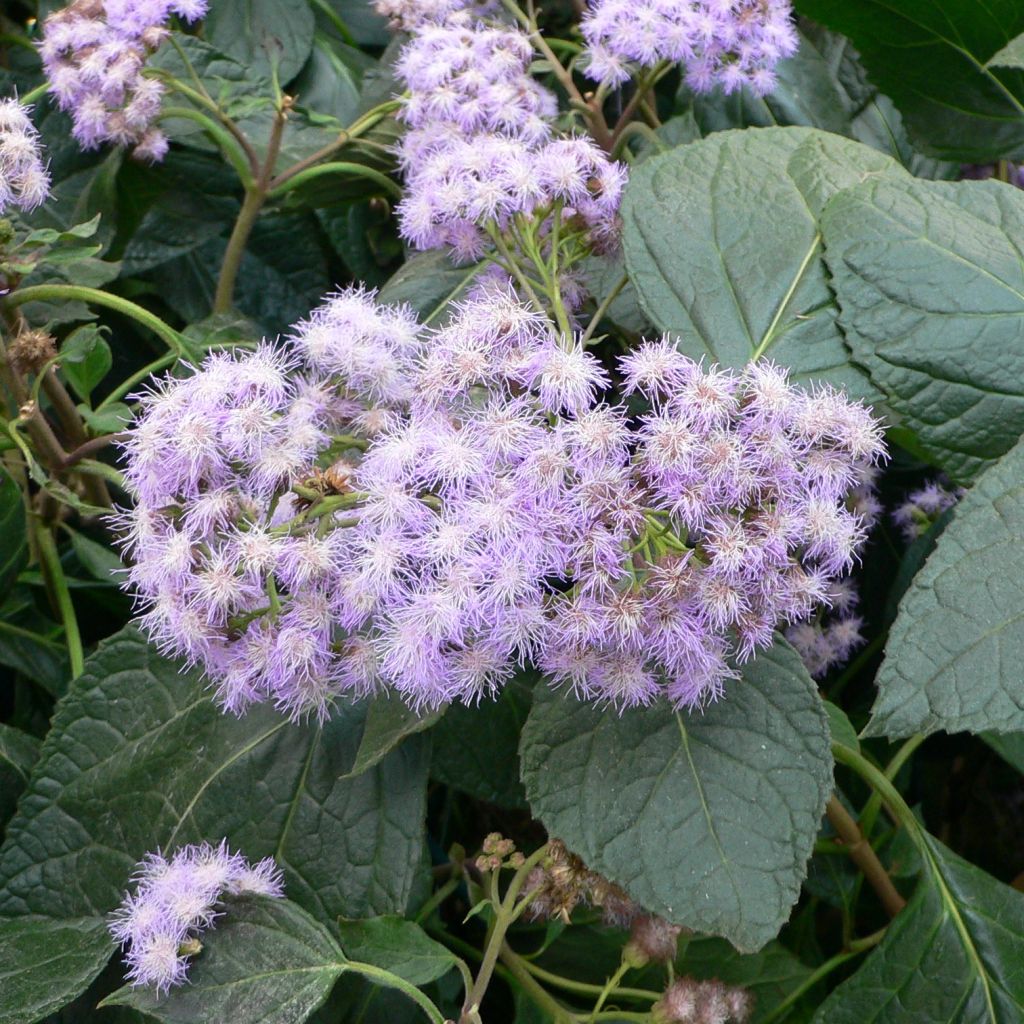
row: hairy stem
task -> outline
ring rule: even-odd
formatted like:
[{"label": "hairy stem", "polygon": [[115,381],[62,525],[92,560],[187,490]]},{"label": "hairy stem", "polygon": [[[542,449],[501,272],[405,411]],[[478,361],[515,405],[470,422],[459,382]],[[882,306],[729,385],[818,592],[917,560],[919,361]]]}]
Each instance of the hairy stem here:
[{"label": "hairy stem", "polygon": [[878,896],[886,912],[892,917],[899,913],[907,903],[896,889],[889,875],[855,821],[834,794],[830,798],[826,807],[827,816],[842,841],[846,845],[849,856],[861,871]]}]

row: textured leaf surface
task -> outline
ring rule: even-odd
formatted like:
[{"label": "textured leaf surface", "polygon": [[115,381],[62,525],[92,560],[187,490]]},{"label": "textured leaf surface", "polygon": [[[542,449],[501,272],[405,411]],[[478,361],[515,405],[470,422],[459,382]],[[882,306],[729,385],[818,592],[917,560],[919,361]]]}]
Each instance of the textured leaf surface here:
[{"label": "textured leaf surface", "polygon": [[864,373],[852,365],[839,328],[824,265],[817,217],[832,194],[866,179],[906,177],[898,163],[868,147],[810,128],[766,128],[723,132],[648,159],[633,170],[623,204],[625,262],[642,304],[658,327],[681,337],[680,347],[692,357],[709,356],[721,364],[738,367],[762,355],[791,368],[795,379],[827,380],[863,397],[873,393]]},{"label": "textured leaf surface", "polygon": [[276,64],[280,83],[284,85],[296,75],[308,58],[313,44],[315,21],[310,5],[304,0],[214,0],[204,21],[206,34],[215,47],[245,65],[266,73]]},{"label": "textured leaf surface", "polygon": [[369,772],[346,780],[362,733],[362,709],[341,706],[324,726],[292,724],[268,708],[256,708],[239,720],[221,713],[196,673],[182,675],[178,665],[160,657],[131,626],[101,646],[60,704],[30,783],[0,851],[0,915],[37,914],[60,918],[105,914],[116,905],[134,863],[147,851],[197,840],[227,838],[251,857],[274,855],[284,869],[288,896],[325,920],[403,910],[422,849],[427,750],[414,738]]},{"label": "textured leaf surface", "polygon": [[840,322],[855,356],[919,440],[924,452],[956,478],[969,480],[1009,449],[1024,430],[1024,194],[999,182],[929,182],[908,178],[870,181],[842,193],[827,206],[822,221],[827,260],[840,308]]},{"label": "textured leaf surface", "polygon": [[418,924],[395,916],[383,916],[362,920],[339,920],[337,925],[343,950],[350,960],[359,961],[380,967],[417,986],[426,984],[446,974],[455,965],[455,957],[449,950],[429,937]]},{"label": "textured leaf surface", "polygon": [[746,667],[743,678],[729,687],[724,697],[700,714],[673,713],[665,704],[623,712],[598,708],[544,687],[538,688],[522,740],[523,778],[531,808],[552,835],[561,838],[593,868],[626,888],[631,896],[650,910],[699,931],[726,937],[743,951],[757,950],[775,936],[797,897],[831,783],[828,720],[816,690],[797,655],[781,641]]},{"label": "textured leaf surface", "polygon": [[43,918],[28,917],[15,920],[0,920],[0,1024],[31,1024],[63,1006],[88,986],[108,961],[113,949],[104,922],[93,919],[54,921]]},{"label": "textured leaf surface", "polygon": [[998,753],[1005,761],[1024,775],[1024,732],[1004,734],[986,733],[981,736],[985,743]]},{"label": "textured leaf surface", "polygon": [[1024,656],[1024,441],[990,469],[964,497],[923,568],[902,599],[877,680],[879,692],[868,728],[870,735],[904,736],[919,732],[982,730],[1009,732],[1024,730],[1024,683],[1020,674]]},{"label": "textured leaf surface", "polygon": [[442,312],[449,302],[456,300],[470,287],[473,279],[479,271],[479,267],[454,267],[444,252],[429,252],[413,254],[381,289],[379,299],[386,303],[407,303],[424,319],[443,322]]},{"label": "textured leaf surface", "polygon": [[1024,155],[1024,76],[1017,70],[985,66],[988,61],[1024,28],[1024,6],[1013,0],[844,0],[798,0],[798,11],[848,36],[859,51],[873,81],[898,104],[917,143],[933,155],[966,162],[979,163]]},{"label": "textured leaf surface", "polygon": [[396,696],[384,694],[371,701],[366,714],[365,724],[351,773],[357,775],[376,765],[391,751],[408,737],[427,730],[445,715],[445,707],[419,713],[410,708]]},{"label": "textured leaf surface", "polygon": [[893,920],[884,939],[854,975],[835,990],[818,1009],[814,1024],[989,1024],[1015,1024],[1024,1018],[1024,896],[964,861],[931,837],[926,839],[930,853],[925,873],[907,907]]},{"label": "textured leaf surface", "polygon": [[237,1022],[241,1024],[301,1024],[326,998],[345,967],[342,952],[326,928],[289,901],[253,897],[231,901],[215,927],[202,935],[203,950],[192,962],[187,983],[159,996],[150,988],[122,987],[103,1003],[133,1007],[167,1024],[195,1024],[199,1022]]}]

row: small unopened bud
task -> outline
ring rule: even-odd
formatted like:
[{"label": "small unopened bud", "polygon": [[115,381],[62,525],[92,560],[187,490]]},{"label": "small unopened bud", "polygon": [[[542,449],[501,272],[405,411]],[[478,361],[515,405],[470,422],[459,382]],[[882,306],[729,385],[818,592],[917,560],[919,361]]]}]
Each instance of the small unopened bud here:
[{"label": "small unopened bud", "polygon": [[633,968],[640,968],[652,962],[665,964],[672,961],[676,956],[678,938],[682,929],[657,916],[649,915],[639,915],[632,923],[631,935],[623,950],[623,961]]},{"label": "small unopened bud", "polygon": [[525,857],[523,853],[519,852],[513,852],[509,859],[509,864],[514,870],[522,867],[525,862]]},{"label": "small unopened bud", "polygon": [[191,956],[196,955],[202,951],[203,946],[198,938],[192,937],[186,939],[180,943],[178,950],[179,954],[183,956]]}]

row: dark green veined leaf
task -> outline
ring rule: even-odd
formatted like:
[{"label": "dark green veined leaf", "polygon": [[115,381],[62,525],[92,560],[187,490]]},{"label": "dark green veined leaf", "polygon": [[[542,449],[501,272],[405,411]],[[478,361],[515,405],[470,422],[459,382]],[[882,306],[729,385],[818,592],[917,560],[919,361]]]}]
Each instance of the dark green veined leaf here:
[{"label": "dark green veined leaf", "polygon": [[994,733],[981,733],[981,739],[1007,762],[1019,772],[1024,773],[1024,732],[1002,734]]},{"label": "dark green veined leaf", "polygon": [[117,905],[133,864],[148,850],[225,837],[249,857],[274,856],[284,870],[287,895],[323,920],[404,910],[417,868],[422,847],[428,750],[415,737],[363,775],[346,780],[362,733],[364,708],[341,705],[327,723],[297,725],[262,706],[238,720],[217,710],[202,680],[157,655],[132,627],[101,645],[58,708],[40,758],[0,852],[0,916],[101,917]]},{"label": "dark green veined leaf", "polygon": [[1024,242],[1024,193],[998,182],[928,182],[908,177],[903,180],[872,180],[845,191],[830,202],[821,218],[827,259],[840,309],[840,323],[856,358],[865,367],[927,456],[959,480],[970,480],[1011,447],[1024,431]]},{"label": "dark green veined leaf", "polygon": [[824,707],[829,720],[830,733],[834,742],[840,742],[854,750],[860,749],[856,730],[843,710],[829,701],[824,701]]},{"label": "dark green veined leaf", "polygon": [[1024,441],[986,472],[959,504],[926,563],[904,595],[890,633],[887,654],[877,677],[879,692],[868,728],[870,735],[904,736],[919,732],[972,730],[1024,731],[1024,712],[1019,669],[1024,657]]},{"label": "dark green veined leaf", "polygon": [[396,916],[384,916],[359,920],[340,919],[337,924],[343,950],[349,959],[368,963],[385,969],[414,985],[421,986],[440,978],[455,966],[456,958],[448,949],[429,937],[418,924]]},{"label": "dark green veined leaf", "polygon": [[840,331],[824,265],[818,219],[822,207],[835,192],[865,179],[906,177],[906,173],[895,161],[865,146],[812,128],[770,128],[723,132],[648,159],[634,169],[623,203],[624,247],[627,268],[642,305],[658,328],[680,336],[680,348],[692,357],[709,356],[723,365],[742,366],[754,357],[766,357],[790,368],[796,380],[826,380],[863,397],[874,393],[864,373],[852,365]]},{"label": "dark green veined leaf", "polygon": [[207,37],[213,45],[248,68],[253,68],[268,77],[272,68],[276,68],[279,82],[282,86],[291,81],[306,62],[312,48],[315,24],[313,15],[307,0],[213,0],[204,22]]},{"label": "dark green veined leaf", "polygon": [[333,117],[343,124],[349,124],[354,121],[359,102],[359,91],[357,78],[326,37],[318,33],[315,37],[309,59],[293,86],[303,108]]},{"label": "dark green veined leaf", "polygon": [[21,490],[6,468],[0,465],[0,592],[6,593],[26,560],[27,554],[26,525],[25,508]]},{"label": "dark green veined leaf", "polygon": [[898,104],[917,145],[926,152],[947,159],[976,163],[1024,155],[1024,76],[1020,71],[986,66],[992,57],[1024,28],[1024,8],[1014,0],[914,0],[893,5],[882,0],[798,0],[797,9],[853,40],[873,81]]},{"label": "dark green veined leaf", "polygon": [[742,680],[729,686],[723,698],[698,714],[674,713],[665,704],[622,712],[599,708],[539,686],[521,740],[522,772],[530,807],[552,835],[561,838],[593,868],[627,889],[631,896],[652,911],[693,929],[727,938],[739,949],[749,951],[762,947],[775,936],[796,900],[831,783],[828,723],[820,698],[797,654],[781,641],[745,667]]},{"label": "dark green veined leaf", "polygon": [[905,1024],[1016,1024],[1024,1015],[1024,896],[966,862],[931,837],[925,837],[928,852],[924,874],[906,908],[892,921],[881,944],[871,953],[861,968],[826,999],[813,1019],[818,1024]]},{"label": "dark green veined leaf", "polygon": [[454,267],[444,252],[437,251],[413,254],[392,277],[385,283],[380,292],[380,301],[388,303],[408,303],[423,319],[435,324],[443,321],[445,308],[450,302],[459,299],[471,285],[474,278],[481,269],[479,265],[468,267]]},{"label": "dark green veined leaf", "polygon": [[103,336],[102,329],[92,324],[86,324],[73,331],[61,346],[60,361],[62,372],[80,398],[87,400],[93,390],[108,373],[112,365],[112,355],[109,345]]},{"label": "dark green veined leaf", "polygon": [[36,916],[16,919],[0,920],[0,1024],[31,1024],[62,1007],[88,986],[104,967],[111,955],[112,945],[104,921],[93,917],[77,920],[56,921]]}]

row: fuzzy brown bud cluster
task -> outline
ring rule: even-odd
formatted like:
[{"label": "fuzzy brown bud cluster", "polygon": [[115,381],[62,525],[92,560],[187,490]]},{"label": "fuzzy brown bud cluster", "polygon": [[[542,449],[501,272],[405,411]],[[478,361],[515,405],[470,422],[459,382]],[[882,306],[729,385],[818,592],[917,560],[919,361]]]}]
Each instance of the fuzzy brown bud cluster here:
[{"label": "fuzzy brown bud cluster", "polygon": [[37,329],[22,330],[9,345],[9,356],[16,370],[22,374],[39,371],[42,366],[57,355],[55,339],[45,331]]},{"label": "fuzzy brown bud cluster", "polygon": [[681,926],[673,925],[656,915],[642,914],[634,918],[631,928],[631,935],[623,950],[623,961],[633,968],[640,968],[652,962],[665,964],[674,960],[676,955]]},{"label": "fuzzy brown bud cluster", "polygon": [[523,854],[517,851],[513,840],[505,838],[499,833],[493,831],[484,840],[482,846],[482,853],[476,860],[476,867],[482,871],[496,871],[506,867],[517,869],[523,865],[525,858]]},{"label": "fuzzy brown bud cluster", "polygon": [[740,987],[728,986],[715,979],[702,981],[689,977],[683,977],[675,981],[652,1008],[652,1018],[655,1024],[746,1024],[752,1013],[754,1000],[749,991]]}]

